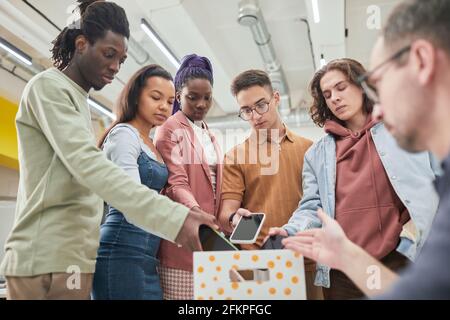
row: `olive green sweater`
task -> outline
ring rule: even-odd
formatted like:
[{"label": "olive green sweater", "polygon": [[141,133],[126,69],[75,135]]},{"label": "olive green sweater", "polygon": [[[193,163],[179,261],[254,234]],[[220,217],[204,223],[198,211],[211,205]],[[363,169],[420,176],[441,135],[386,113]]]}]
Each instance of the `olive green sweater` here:
[{"label": "olive green sweater", "polygon": [[95,269],[96,254],[99,243],[99,228],[103,211],[103,199],[126,215],[127,220],[145,230],[171,241],[175,240],[185,220],[189,210],[185,207],[173,202],[142,185],[137,184],[121,169],[108,160],[100,149],[96,147],[87,100],[89,94],[57,69],[52,68],[34,77],[25,88],[16,118],[19,147],[20,177],[15,222],[14,226],[5,246],[5,257],[0,266],[0,274],[8,276],[29,276],[78,270],[83,273],[93,273]]}]

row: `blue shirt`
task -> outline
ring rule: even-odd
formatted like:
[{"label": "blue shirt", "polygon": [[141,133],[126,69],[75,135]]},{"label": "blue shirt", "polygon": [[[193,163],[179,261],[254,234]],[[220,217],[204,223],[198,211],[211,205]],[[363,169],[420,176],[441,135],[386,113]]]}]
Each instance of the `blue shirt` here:
[{"label": "blue shirt", "polygon": [[416,263],[404,270],[399,280],[390,291],[377,298],[386,300],[397,299],[450,299],[450,154],[443,163],[444,175],[436,179],[435,184],[436,189],[440,197],[440,205],[428,239],[425,243],[421,252],[417,258]]}]

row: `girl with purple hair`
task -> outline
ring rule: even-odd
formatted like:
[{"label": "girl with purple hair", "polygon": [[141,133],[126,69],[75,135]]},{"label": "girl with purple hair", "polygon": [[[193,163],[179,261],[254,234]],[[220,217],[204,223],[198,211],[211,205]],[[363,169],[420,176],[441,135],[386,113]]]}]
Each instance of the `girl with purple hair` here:
[{"label": "girl with purple hair", "polygon": [[[215,138],[205,122],[205,118],[213,103],[212,90],[214,83],[212,65],[207,58],[193,54],[184,57],[175,78],[176,99],[173,110],[173,115],[158,130],[155,137],[156,147],[161,154],[169,170],[169,177],[164,192],[169,198],[190,208],[199,207],[205,212],[217,216],[220,202],[223,155]],[[162,241],[159,252],[160,264],[159,272],[165,300],[188,300],[193,299],[193,269],[192,252],[166,241]]]}]

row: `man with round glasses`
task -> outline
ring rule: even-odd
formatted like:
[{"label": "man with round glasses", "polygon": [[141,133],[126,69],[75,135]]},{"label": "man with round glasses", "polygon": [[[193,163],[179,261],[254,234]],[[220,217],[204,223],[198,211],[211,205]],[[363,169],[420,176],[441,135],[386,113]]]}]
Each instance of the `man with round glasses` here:
[{"label": "man with round glasses", "polygon": [[252,120],[253,116],[253,112],[255,112],[259,115],[261,115],[261,116],[269,111],[269,109],[270,105],[273,100],[273,94],[272,97],[268,102],[263,97],[263,100],[259,101],[252,107],[247,106],[241,107],[239,114],[239,116],[242,120],[247,121],[248,121]]},{"label": "man with round glasses", "polygon": [[[303,195],[302,186],[302,172],[304,155],[313,142],[295,134],[286,127],[277,111],[280,104],[280,94],[273,89],[269,76],[266,72],[257,70],[248,70],[237,76],[232,83],[231,89],[240,107],[239,116],[243,121],[248,121],[252,128],[252,133],[248,139],[227,153],[224,164],[221,211],[219,215],[219,222],[231,232],[237,224],[241,216],[247,216],[253,213],[266,213],[266,218],[264,224],[255,244],[240,246],[244,249],[257,250],[261,248],[270,228],[285,224],[297,206]],[[307,283],[307,293],[308,299],[322,299],[322,293],[320,288],[313,285],[315,269],[315,263],[308,261],[305,266]]]}]

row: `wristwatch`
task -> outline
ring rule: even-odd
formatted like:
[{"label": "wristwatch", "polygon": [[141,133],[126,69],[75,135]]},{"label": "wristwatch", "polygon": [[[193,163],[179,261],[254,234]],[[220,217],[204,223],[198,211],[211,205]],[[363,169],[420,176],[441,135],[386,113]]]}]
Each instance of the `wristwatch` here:
[{"label": "wristwatch", "polygon": [[232,223],[233,219],[237,212],[238,211],[236,211],[232,213],[229,218],[229,224],[232,225]]}]

